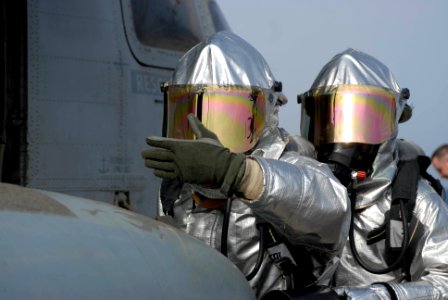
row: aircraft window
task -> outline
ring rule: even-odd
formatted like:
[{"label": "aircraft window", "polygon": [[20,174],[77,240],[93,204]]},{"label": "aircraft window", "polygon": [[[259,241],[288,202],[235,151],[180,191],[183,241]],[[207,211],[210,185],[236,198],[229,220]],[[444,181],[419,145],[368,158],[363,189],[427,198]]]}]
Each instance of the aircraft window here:
[{"label": "aircraft window", "polygon": [[122,6],[128,42],[132,51],[139,62],[148,65],[172,68],[183,53],[210,35],[221,30],[229,30],[227,23],[221,12],[217,3],[213,0],[122,0]]},{"label": "aircraft window", "polygon": [[183,51],[187,50],[202,40],[195,18],[191,18],[193,14],[191,5],[188,5],[187,1],[169,1],[147,0],[131,0],[132,6],[133,20],[137,37],[142,44],[149,46],[174,50]]}]

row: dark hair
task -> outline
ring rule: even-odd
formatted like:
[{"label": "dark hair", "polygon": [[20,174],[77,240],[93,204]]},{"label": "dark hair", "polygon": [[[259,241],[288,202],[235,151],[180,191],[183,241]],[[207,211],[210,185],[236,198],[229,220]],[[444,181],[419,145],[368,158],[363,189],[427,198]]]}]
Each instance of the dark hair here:
[{"label": "dark hair", "polygon": [[447,155],[448,155],[448,144],[444,144],[440,146],[432,153],[431,159],[435,158],[436,157],[440,159],[441,159]]}]

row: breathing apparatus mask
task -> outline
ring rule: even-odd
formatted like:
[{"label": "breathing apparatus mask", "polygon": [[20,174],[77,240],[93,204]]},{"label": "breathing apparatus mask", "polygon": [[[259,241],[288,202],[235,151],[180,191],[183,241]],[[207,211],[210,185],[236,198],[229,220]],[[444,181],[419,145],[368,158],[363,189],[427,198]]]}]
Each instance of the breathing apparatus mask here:
[{"label": "breathing apparatus mask", "polygon": [[349,48],[333,57],[320,71],[308,92],[298,96],[298,101],[301,105],[301,132],[303,137],[308,139],[315,147],[318,153],[318,159],[331,165],[336,164],[345,168],[350,172],[365,171],[368,175],[372,173],[377,155],[381,145],[387,141],[394,139],[398,131],[398,124],[406,121],[412,117],[412,108],[406,101],[409,97],[409,90],[400,88],[389,68],[377,59],[356,49]]},{"label": "breathing apparatus mask", "polygon": [[362,171],[370,173],[380,145],[394,136],[396,129],[396,92],[382,87],[363,85],[339,85],[316,88],[298,96],[298,101],[301,105],[301,135],[315,145],[318,155],[318,160],[333,165],[335,164],[342,168],[347,168],[346,172],[355,171]]}]

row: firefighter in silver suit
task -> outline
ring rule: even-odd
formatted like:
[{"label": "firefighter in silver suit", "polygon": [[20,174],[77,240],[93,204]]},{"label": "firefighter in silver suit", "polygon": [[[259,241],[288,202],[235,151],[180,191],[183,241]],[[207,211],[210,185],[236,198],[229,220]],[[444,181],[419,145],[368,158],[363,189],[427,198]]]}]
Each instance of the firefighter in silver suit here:
[{"label": "firefighter in silver suit", "polygon": [[[441,198],[430,185],[428,180],[419,175],[400,182],[399,178],[412,177],[417,168],[425,170],[429,162],[422,167],[421,155],[412,156],[419,151],[412,143],[397,138],[398,124],[406,121],[412,116],[412,109],[408,99],[410,95],[409,90],[400,88],[390,70],[375,58],[358,50],[348,49],[332,58],[322,69],[309,90],[298,97],[301,107],[301,135],[312,143],[316,148],[319,161],[327,163],[341,181],[348,189],[352,204],[352,220],[348,239],[332,284],[339,295],[348,299],[448,299],[448,211]],[[416,161],[417,166],[406,168]]]},{"label": "firefighter in silver suit", "polygon": [[[154,169],[154,174],[163,179],[160,191],[161,215],[167,215],[176,226],[226,255],[246,276],[258,299],[270,291],[299,289],[297,285],[328,285],[338,264],[340,254],[347,238],[350,220],[349,198],[346,189],[333,175],[327,165],[319,162],[313,158],[314,148],[308,141],[290,135],[278,126],[278,108],[287,101],[263,57],[248,43],[233,33],[224,31],[216,34],[192,48],[180,60],[171,78],[163,87],[165,102],[164,137],[148,137],[147,142],[151,147],[141,152],[147,167]],[[310,276],[297,278],[300,274],[293,269],[302,266],[301,257],[309,266]],[[297,255],[297,247],[303,250],[303,255]]]}]

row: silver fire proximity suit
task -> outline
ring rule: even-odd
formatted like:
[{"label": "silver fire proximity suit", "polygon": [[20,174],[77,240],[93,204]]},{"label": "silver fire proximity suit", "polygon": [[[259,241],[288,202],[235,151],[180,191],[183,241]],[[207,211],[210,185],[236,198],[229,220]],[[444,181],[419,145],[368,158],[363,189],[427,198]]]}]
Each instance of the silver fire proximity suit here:
[{"label": "silver fire proximity suit", "polygon": [[[303,139],[294,138],[278,127],[278,108],[286,99],[272,88],[275,82],[273,75],[263,57],[247,42],[230,32],[219,32],[193,48],[182,57],[167,86],[222,86],[228,87],[241,86],[254,88],[263,90],[265,101],[264,107],[258,107],[258,113],[265,111],[263,126],[257,137],[257,142],[242,151],[247,154],[248,160],[255,160],[262,169],[262,192],[254,199],[248,200],[240,194],[231,196],[228,229],[226,238],[228,258],[246,275],[251,272],[256,264],[260,246],[260,234],[257,228],[257,223],[268,223],[283,238],[293,245],[302,245],[307,251],[314,261],[313,270],[317,284],[328,285],[338,264],[339,256],[347,238],[350,220],[349,199],[345,188],[333,175],[327,166],[308,156],[313,153],[313,146]],[[219,189],[211,189],[195,184],[184,183],[179,196],[175,201],[173,211],[173,220],[176,225],[189,234],[201,240],[219,251],[222,245],[222,233],[225,216],[226,196],[221,193]],[[267,291],[292,289],[291,279],[283,273],[266,251],[263,256],[260,269],[250,281],[256,296],[261,298]],[[220,142],[227,147],[226,141],[229,137],[218,133],[216,124],[210,129],[210,114],[208,120],[201,116],[205,127],[216,132]],[[197,201],[195,194],[207,199],[219,199],[223,204],[212,208]],[[230,122],[220,125],[231,126]],[[196,112],[205,110],[196,108]],[[238,113],[238,107],[233,113]]]},{"label": "silver fire proximity suit", "polygon": [[[392,184],[397,172],[397,163],[403,154],[399,150],[399,144],[403,142],[397,139],[399,122],[407,121],[411,116],[412,111],[406,102],[409,95],[404,96],[390,70],[375,58],[354,49],[349,49],[333,57],[321,70],[307,95],[323,89],[335,91],[334,95],[348,86],[353,91],[361,86],[370,89],[370,93],[358,94],[345,92],[352,100],[356,97],[374,99],[385,99],[371,95],[378,93],[377,87],[383,89],[392,95],[392,104],[390,112],[384,111],[383,117],[392,111],[392,124],[389,128],[391,134],[379,143],[378,151],[373,161],[371,171],[365,179],[357,182],[353,225],[355,246],[362,260],[377,269],[386,267],[385,239],[367,245],[366,236],[385,222],[385,216],[391,206],[391,196]],[[352,299],[448,299],[448,209],[439,196],[424,179],[419,179],[415,206],[412,213],[414,219],[409,228],[410,239],[407,257],[399,268],[383,274],[374,274],[363,268],[355,258],[349,240],[345,246],[340,263],[333,282],[339,295]],[[346,130],[338,141],[336,137],[329,141],[336,144],[353,143],[369,144],[364,138],[355,139],[357,128],[362,127],[361,123],[373,120],[367,114],[381,109],[376,101],[370,100],[363,110],[359,109],[362,100],[346,105],[336,99],[332,106],[345,105],[345,117],[354,115],[361,116],[358,121],[348,120],[350,135]],[[312,136],[305,121],[302,125],[302,136]],[[325,141],[314,140],[317,150],[324,148]],[[384,128],[378,124],[368,124],[369,129]],[[332,118],[338,122],[338,114],[344,109],[340,109]],[[350,137],[343,141],[344,134]],[[410,276],[405,277],[407,268]],[[302,113],[305,108],[302,101]],[[363,134],[372,134],[366,130]],[[347,119],[340,122],[347,124]]]}]

